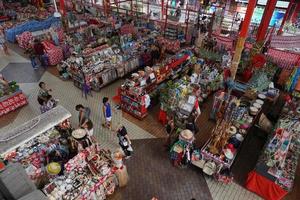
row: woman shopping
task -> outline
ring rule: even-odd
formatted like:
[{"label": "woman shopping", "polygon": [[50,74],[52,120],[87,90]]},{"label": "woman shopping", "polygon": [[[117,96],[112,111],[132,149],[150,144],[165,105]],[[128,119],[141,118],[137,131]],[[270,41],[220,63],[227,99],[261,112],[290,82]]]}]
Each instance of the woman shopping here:
[{"label": "woman shopping", "polygon": [[119,139],[119,143],[122,149],[123,150],[126,157],[124,158],[126,159],[130,158],[131,155],[133,151],[131,144],[131,141],[129,137],[128,136],[126,128],[122,125],[120,124],[118,127],[117,131],[116,132]]}]

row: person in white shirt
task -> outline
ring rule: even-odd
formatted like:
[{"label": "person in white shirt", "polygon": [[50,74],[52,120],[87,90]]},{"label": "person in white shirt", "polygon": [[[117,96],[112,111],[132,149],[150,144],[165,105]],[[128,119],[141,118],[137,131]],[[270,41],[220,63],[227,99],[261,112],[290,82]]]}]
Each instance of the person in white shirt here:
[{"label": "person in white shirt", "polygon": [[200,78],[201,70],[201,66],[198,64],[196,64],[194,68],[194,72],[190,78],[191,79],[191,83],[193,83],[198,84],[200,80],[201,76]]}]

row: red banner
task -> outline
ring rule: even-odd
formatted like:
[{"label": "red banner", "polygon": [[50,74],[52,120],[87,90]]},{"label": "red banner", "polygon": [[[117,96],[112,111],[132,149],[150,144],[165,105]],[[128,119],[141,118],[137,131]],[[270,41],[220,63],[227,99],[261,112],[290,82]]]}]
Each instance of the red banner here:
[{"label": "red banner", "polygon": [[221,45],[223,45],[227,48],[225,49],[232,50],[233,48],[233,39],[229,37],[222,36],[215,33],[213,33],[212,36],[216,38],[217,42],[217,45],[220,49]]},{"label": "red banner", "polygon": [[0,116],[4,115],[10,112],[15,110],[16,109],[25,105],[28,103],[27,100],[26,96],[21,92],[18,92],[14,95],[5,99],[0,102]]}]

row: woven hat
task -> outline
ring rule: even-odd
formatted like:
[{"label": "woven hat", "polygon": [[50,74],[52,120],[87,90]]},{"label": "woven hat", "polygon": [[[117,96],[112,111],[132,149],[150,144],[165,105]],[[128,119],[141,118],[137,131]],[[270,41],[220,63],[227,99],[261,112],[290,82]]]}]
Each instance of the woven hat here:
[{"label": "woven hat", "polygon": [[52,175],[56,175],[60,173],[61,169],[61,167],[59,163],[55,162],[52,162],[48,164],[46,168],[48,173]]},{"label": "woven hat", "polygon": [[77,129],[72,132],[72,136],[76,139],[81,139],[86,136],[86,131],[83,129]]},{"label": "woven hat", "polygon": [[186,129],[187,130],[184,130],[180,132],[180,136],[184,139],[189,140],[193,139],[194,135],[190,130]]},{"label": "woven hat", "polygon": [[232,135],[236,134],[237,132],[237,130],[235,126],[232,126],[230,127],[228,132]]}]

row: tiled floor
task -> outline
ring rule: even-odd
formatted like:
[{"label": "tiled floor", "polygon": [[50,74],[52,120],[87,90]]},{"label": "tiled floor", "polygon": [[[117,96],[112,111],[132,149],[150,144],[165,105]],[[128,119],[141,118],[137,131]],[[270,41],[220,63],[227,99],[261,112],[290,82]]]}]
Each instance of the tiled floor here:
[{"label": "tiled floor", "polygon": [[[210,199],[210,195],[215,200],[223,200],[242,199],[240,200],[261,199],[254,194],[246,190],[238,184],[224,185],[216,182],[209,177],[205,177],[207,186],[205,190],[205,182],[200,170],[196,169],[177,169],[172,167],[168,161],[168,154],[158,145],[157,140],[152,139],[156,137],[164,137],[163,128],[159,123],[155,122],[156,116],[155,112],[149,116],[151,118],[143,120],[143,125],[136,126],[139,124],[129,117],[123,117],[122,112],[118,110],[114,110],[113,115],[113,124],[122,123],[128,128],[129,135],[134,141],[136,147],[134,156],[128,162],[128,169],[131,180],[126,188],[122,189],[115,195],[114,199],[131,199],[131,195],[139,195],[141,200],[148,199],[157,194],[162,199],[177,199],[188,200],[193,197],[198,200],[203,199]],[[27,64],[22,65],[18,70],[22,70],[22,74],[14,69],[17,65],[12,64],[8,67],[5,67],[10,63],[30,63],[25,58],[12,51],[10,56],[5,56],[0,53],[0,73],[4,68],[4,72],[9,76],[21,81],[19,84],[29,99],[29,104],[11,115],[8,119],[2,117],[0,125],[0,133],[17,126],[27,121],[36,116],[40,113],[37,101],[38,85],[38,81],[45,81],[51,89],[52,88],[54,97],[60,99],[59,103],[69,110],[73,115],[71,121],[75,127],[77,124],[77,114],[74,108],[76,104],[80,103],[92,109],[92,119],[95,125],[95,134],[103,148],[108,148],[113,149],[118,148],[117,138],[115,134],[101,127],[102,118],[101,109],[101,101],[104,96],[113,97],[117,88],[122,82],[122,80],[117,81],[97,93],[93,93],[93,97],[89,97],[86,101],[81,95],[81,91],[73,86],[72,81],[63,81],[55,75],[55,68],[49,69],[37,77],[21,77],[15,76],[18,74],[31,75],[35,73],[31,66]],[[209,132],[215,123],[208,121],[208,114],[211,106],[210,101],[204,107],[203,114],[199,120],[200,133],[197,137],[197,144],[202,146],[209,136]],[[176,187],[171,190],[172,182],[178,182]],[[163,175],[160,170],[163,166],[167,175]],[[178,198],[170,196],[170,193],[178,194]],[[180,187],[182,179],[185,184],[183,188]],[[157,133],[153,133],[153,131],[157,130]],[[13,72],[17,74],[8,74]],[[143,193],[146,196],[142,197]],[[179,173],[177,178],[177,172]]]}]

